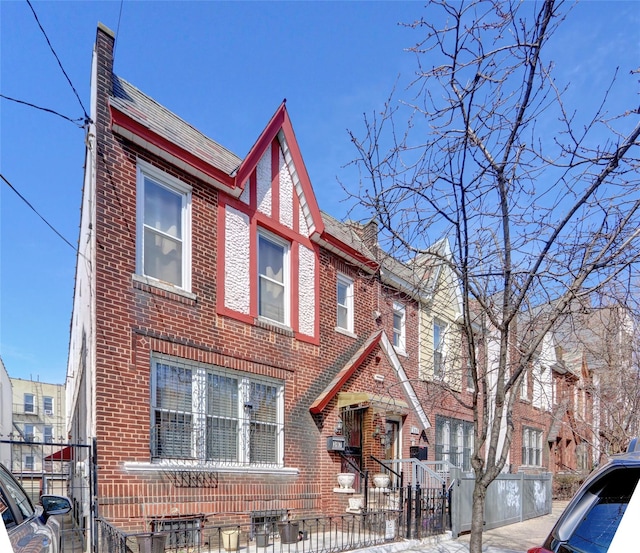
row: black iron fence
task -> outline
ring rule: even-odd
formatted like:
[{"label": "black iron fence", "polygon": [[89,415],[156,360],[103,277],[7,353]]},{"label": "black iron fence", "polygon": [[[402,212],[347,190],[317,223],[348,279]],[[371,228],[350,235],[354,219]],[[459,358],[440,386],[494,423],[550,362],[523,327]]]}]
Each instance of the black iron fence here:
[{"label": "black iron fence", "polygon": [[244,553],[294,552],[299,553],[333,553],[374,546],[407,538],[416,539],[443,533],[449,528],[449,500],[445,489],[423,489],[416,487],[388,488],[378,491],[372,490],[368,507],[362,512],[328,517],[303,517],[293,520],[280,520],[271,513],[261,512],[245,524],[218,526],[200,517],[190,519],[157,521],[144,532],[124,532],[102,519],[96,520],[98,553],[217,553],[240,550]]},{"label": "black iron fence", "polygon": [[4,453],[3,458],[8,459],[7,467],[23,487],[33,504],[39,503],[41,494],[61,495],[68,497],[72,504],[72,512],[59,518],[61,533],[61,553],[83,553],[95,550],[93,546],[93,522],[95,510],[95,442],[91,444],[75,444],[47,441],[42,442],[26,439],[28,435],[16,440],[0,440],[0,448]]}]

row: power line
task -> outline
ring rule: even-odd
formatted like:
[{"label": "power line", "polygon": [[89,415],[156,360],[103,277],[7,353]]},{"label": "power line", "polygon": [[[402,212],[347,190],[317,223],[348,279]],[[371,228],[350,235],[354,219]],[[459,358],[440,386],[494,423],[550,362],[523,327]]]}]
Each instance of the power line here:
[{"label": "power line", "polygon": [[80,128],[83,128],[83,123],[85,122],[85,118],[81,118],[73,119],[54,110],[36,105],[28,102],[4,95],[5,94],[0,94],[1,98],[34,108],[40,110],[50,113],[71,122]]},{"label": "power line", "polygon": [[43,27],[40,22],[38,17],[30,1],[31,0],[26,0],[26,1],[30,8],[36,21],[48,44],[52,53],[57,61],[59,66],[77,98],[84,113],[85,120],[89,121],[90,119],[77,91],[71,81],[63,66],[48,37]]},{"label": "power line", "polygon": [[53,225],[49,223],[21,193],[0,173],[0,177],[19,198],[41,219],[47,226],[67,244],[77,253],[79,253],[76,247],[63,236]]}]

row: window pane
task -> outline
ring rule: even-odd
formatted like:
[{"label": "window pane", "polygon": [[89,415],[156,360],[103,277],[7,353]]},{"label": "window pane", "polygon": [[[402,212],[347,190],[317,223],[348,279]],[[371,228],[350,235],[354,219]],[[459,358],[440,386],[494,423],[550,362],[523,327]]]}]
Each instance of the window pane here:
[{"label": "window pane", "polygon": [[158,363],[156,370],[156,407],[167,410],[172,410],[191,411],[192,399],[192,373],[191,369],[167,365]]},{"label": "window pane", "polygon": [[259,315],[285,324],[285,296],[284,265],[285,247],[269,240],[263,236],[259,236],[259,251],[258,255],[259,273]]},{"label": "window pane", "polygon": [[206,406],[207,418],[206,437],[206,455],[208,459],[231,461],[238,461],[238,378],[212,373],[207,373]]},{"label": "window pane", "polygon": [[206,453],[207,459],[232,462],[238,461],[238,421],[233,419],[227,419],[219,417],[207,417],[206,438]]},{"label": "window pane", "polygon": [[145,178],[144,219],[144,225],[155,228],[163,233],[179,239],[182,237],[181,219],[182,211],[182,195],[172,191],[155,183],[147,178]]},{"label": "window pane", "polygon": [[158,363],[156,365],[155,416],[152,449],[156,457],[173,458],[189,458],[193,456],[192,449],[192,400],[193,390],[191,369]]},{"label": "window pane", "polygon": [[343,306],[347,305],[348,287],[344,282],[338,282],[337,287],[337,301],[338,305],[342,305]]},{"label": "window pane", "polygon": [[182,243],[164,235],[158,233],[153,229],[149,228],[145,228],[144,233],[144,265],[143,270],[145,275],[180,286],[182,285]]},{"label": "window pane", "polygon": [[350,312],[351,302],[350,293],[351,295],[351,286],[347,283],[342,281],[338,281],[337,286],[337,326],[344,329],[351,330]]},{"label": "window pane", "polygon": [[33,413],[35,410],[34,402],[34,398],[33,394],[25,394],[24,397],[24,412],[27,413]]},{"label": "window pane", "polygon": [[250,432],[250,462],[255,463],[277,463],[277,429],[278,387],[269,384],[257,382],[250,382],[250,415],[251,419]]},{"label": "window pane", "polygon": [[150,179],[144,178],[144,212],[143,259],[143,273],[154,278],[180,286],[183,284],[182,271],[183,255],[182,230],[183,194],[170,190],[155,183]]},{"label": "window pane", "polygon": [[192,431],[192,414],[184,413],[155,411],[155,426],[156,428],[154,449],[156,457],[167,458],[192,458],[192,445],[191,441]]},{"label": "window pane", "polygon": [[337,309],[337,325],[339,328],[348,329],[348,310],[346,307],[339,305]]},{"label": "window pane", "polygon": [[283,272],[284,262],[283,260],[285,251],[283,246],[275,243],[260,235],[259,240],[259,274],[265,276],[270,280],[280,283],[284,283],[284,276]]}]

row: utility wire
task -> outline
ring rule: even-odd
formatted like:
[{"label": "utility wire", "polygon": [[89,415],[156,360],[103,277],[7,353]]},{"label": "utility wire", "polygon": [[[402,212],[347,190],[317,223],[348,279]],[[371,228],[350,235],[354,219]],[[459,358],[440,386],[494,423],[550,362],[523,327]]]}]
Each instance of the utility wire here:
[{"label": "utility wire", "polygon": [[49,39],[43,27],[40,22],[38,17],[30,1],[31,0],[26,0],[26,1],[30,8],[36,21],[48,44],[52,53],[57,61],[59,66],[67,80],[80,104],[81,107],[84,113],[85,120],[89,122],[90,118],[79,96],[79,95],[62,65],[62,64]]},{"label": "utility wire", "polygon": [[54,110],[36,105],[28,102],[4,95],[5,94],[0,94],[1,98],[31,107],[40,110],[50,113],[71,122],[80,128],[84,127],[85,118],[81,118],[73,119]]},{"label": "utility wire", "polygon": [[8,181],[5,176],[0,173],[0,177],[9,187],[30,209],[57,235],[77,253],[79,253],[76,247],[70,242],[38,212],[30,202]]},{"label": "utility wire", "polygon": [[115,62],[115,56],[118,43],[119,34],[120,26],[122,15],[124,0],[120,0],[120,6],[119,10],[118,21],[116,29],[115,41],[114,48],[113,56]]}]

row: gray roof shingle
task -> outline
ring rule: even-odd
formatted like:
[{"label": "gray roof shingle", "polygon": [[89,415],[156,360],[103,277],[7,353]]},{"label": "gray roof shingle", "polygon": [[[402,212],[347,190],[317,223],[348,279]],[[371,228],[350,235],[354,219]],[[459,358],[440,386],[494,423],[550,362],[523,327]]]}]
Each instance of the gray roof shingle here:
[{"label": "gray roof shingle", "polygon": [[113,95],[110,99],[111,106],[128,116],[143,126],[180,147],[227,174],[231,176],[243,160],[205,135],[126,81],[115,75],[113,75]]}]

